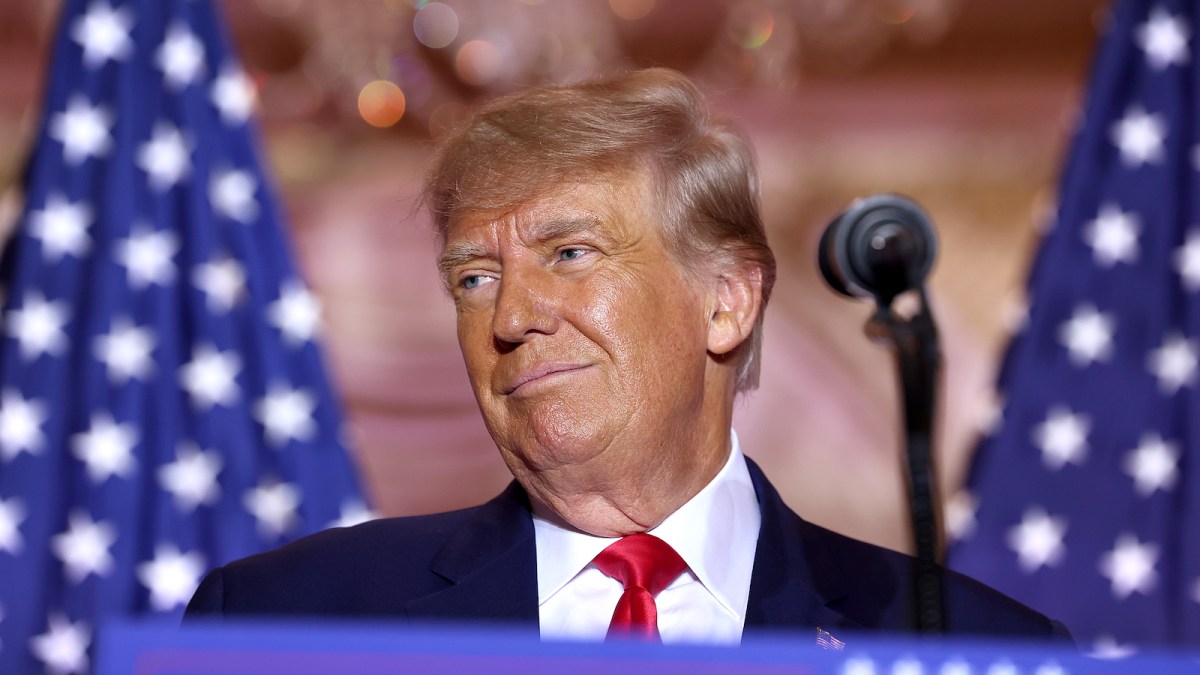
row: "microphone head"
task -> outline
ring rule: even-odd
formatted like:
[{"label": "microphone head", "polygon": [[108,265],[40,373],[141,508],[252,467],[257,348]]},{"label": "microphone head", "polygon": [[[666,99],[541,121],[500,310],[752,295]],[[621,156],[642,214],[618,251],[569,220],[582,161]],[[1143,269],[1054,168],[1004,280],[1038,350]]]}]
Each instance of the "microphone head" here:
[{"label": "microphone head", "polygon": [[827,283],[837,292],[850,297],[874,297],[881,306],[888,306],[897,295],[921,286],[933,265],[937,247],[936,234],[927,215],[915,202],[899,195],[884,193],[858,199],[828,225],[821,238],[818,253],[819,266]]}]

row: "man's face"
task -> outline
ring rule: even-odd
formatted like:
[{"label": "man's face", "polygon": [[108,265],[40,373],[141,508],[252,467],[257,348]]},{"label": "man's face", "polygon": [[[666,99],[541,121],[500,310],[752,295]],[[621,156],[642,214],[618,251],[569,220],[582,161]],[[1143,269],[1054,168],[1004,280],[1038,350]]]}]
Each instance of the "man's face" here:
[{"label": "man's face", "polygon": [[474,392],[489,429],[510,469],[528,490],[553,507],[584,494],[646,490],[688,468],[691,437],[705,400],[708,329],[713,300],[704,283],[681,267],[667,249],[658,212],[652,208],[643,181],[633,178],[576,185],[507,213],[465,213],[451,220],[441,261],[456,304],[459,341]]}]

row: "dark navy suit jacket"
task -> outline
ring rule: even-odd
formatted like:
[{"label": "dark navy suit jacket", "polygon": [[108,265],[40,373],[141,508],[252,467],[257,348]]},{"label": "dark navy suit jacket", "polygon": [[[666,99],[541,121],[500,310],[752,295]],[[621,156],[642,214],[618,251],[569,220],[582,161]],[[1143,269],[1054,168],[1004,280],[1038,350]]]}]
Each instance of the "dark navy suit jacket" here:
[{"label": "dark navy suit jacket", "polygon": [[[478,507],[433,515],[375,520],[351,528],[326,530],[275,550],[231,563],[207,574],[187,608],[187,619],[211,615],[272,615],[399,618],[415,622],[470,621],[516,623],[537,630],[538,620],[535,538],[528,498],[515,482],[498,497]],[[836,635],[857,630],[903,631],[910,627],[912,558],[849,538],[806,522],[789,509],[756,465],[748,460],[762,515],[745,622],[745,635],[822,628]],[[1062,626],[978,582],[944,569],[945,625],[950,634],[1036,638],[1068,635]]]}]

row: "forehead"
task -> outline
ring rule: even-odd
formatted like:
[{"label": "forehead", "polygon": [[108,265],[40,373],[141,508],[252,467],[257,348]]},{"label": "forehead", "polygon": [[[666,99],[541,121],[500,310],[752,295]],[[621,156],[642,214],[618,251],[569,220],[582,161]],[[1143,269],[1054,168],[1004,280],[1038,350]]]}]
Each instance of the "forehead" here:
[{"label": "forehead", "polygon": [[462,242],[494,239],[504,232],[512,232],[528,243],[567,235],[585,229],[602,231],[612,236],[622,236],[653,221],[648,217],[655,209],[649,197],[651,191],[637,171],[626,175],[603,175],[590,180],[569,183],[510,207],[490,209],[462,209],[451,215],[446,226],[443,250],[447,250]]}]

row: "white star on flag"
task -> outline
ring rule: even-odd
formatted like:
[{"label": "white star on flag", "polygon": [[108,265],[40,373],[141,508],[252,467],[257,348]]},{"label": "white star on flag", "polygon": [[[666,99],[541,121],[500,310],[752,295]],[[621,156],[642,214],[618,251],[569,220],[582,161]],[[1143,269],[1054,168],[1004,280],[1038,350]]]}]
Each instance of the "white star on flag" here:
[{"label": "white star on flag", "polygon": [[200,451],[194,443],[182,443],[176,448],[176,461],[160,466],[157,476],[160,486],[172,495],[176,506],[185,513],[191,513],[201,504],[210,505],[215,503],[220,494],[220,487],[217,481],[217,477],[222,467],[222,461],[217,451]]},{"label": "white star on flag", "polygon": [[239,170],[216,171],[210,182],[210,199],[215,210],[225,217],[244,223],[249,223],[259,214],[259,206],[254,196],[257,189],[257,182],[250,172]]},{"label": "white star on flag", "polygon": [[76,166],[90,157],[101,157],[106,155],[113,145],[110,133],[114,118],[107,108],[101,105],[91,106],[85,97],[77,95],[71,98],[65,110],[52,116],[48,123],[48,135],[63,144],[64,158],[68,165]]},{"label": "white star on flag", "polygon": [[20,525],[27,515],[24,503],[17,497],[6,499],[0,499],[0,551],[5,551],[13,555],[20,553],[24,546],[24,541],[20,529]]},{"label": "white star on flag", "polygon": [[1017,553],[1019,566],[1025,573],[1032,573],[1044,566],[1055,566],[1060,563],[1067,552],[1063,541],[1067,528],[1067,518],[1050,516],[1044,509],[1035,507],[1026,510],[1019,525],[1013,527],[1009,530],[1007,539],[1009,547]]},{"label": "white star on flag", "polygon": [[1096,361],[1107,361],[1111,357],[1113,345],[1113,334],[1115,330],[1115,319],[1112,314],[1099,312],[1093,305],[1082,305],[1076,309],[1071,318],[1059,326],[1059,341],[1068,351],[1071,362],[1076,366],[1085,367]]},{"label": "white star on flag", "polygon": [[295,389],[284,386],[272,385],[265,397],[256,401],[253,412],[255,417],[264,427],[266,438],[271,446],[278,448],[290,440],[307,441],[316,433],[316,425],[312,415],[316,407],[315,397],[307,389]]},{"label": "white star on flag", "polygon": [[137,569],[137,577],[150,592],[150,604],[156,611],[170,611],[187,603],[195,591],[206,568],[204,556],[197,552],[182,553],[174,544],[163,543],[156,546],[154,559],[139,565]]},{"label": "white star on flag", "polygon": [[110,4],[104,0],[96,0],[89,7],[86,13],[76,21],[71,30],[72,40],[83,47],[83,63],[91,69],[103,65],[109,60],[124,60],[132,51],[133,46],[130,35],[134,20],[128,6],[114,10]]},{"label": "white star on flag", "polygon": [[193,82],[204,68],[204,48],[202,43],[189,29],[186,24],[176,22],[169,27],[165,38],[155,56],[155,64],[163,73],[168,86],[176,90],[182,89]]},{"label": "white star on flag", "polygon": [[1134,263],[1139,253],[1138,238],[1140,224],[1135,213],[1122,211],[1117,205],[1109,203],[1102,206],[1096,218],[1086,224],[1083,233],[1085,241],[1093,250],[1093,257],[1097,264],[1105,268],[1112,267],[1116,262]]},{"label": "white star on flag", "polygon": [[972,417],[978,432],[985,436],[992,436],[1002,428],[1004,420],[1005,397],[999,392],[990,390],[978,399]]},{"label": "white star on flag", "polygon": [[296,511],[300,503],[300,491],[293,485],[282,482],[265,481],[255,488],[247,492],[244,497],[244,506],[256,518],[261,533],[268,538],[276,538],[290,531],[297,521]]},{"label": "white star on flag", "polygon": [[53,537],[51,541],[51,548],[64,565],[67,578],[73,583],[80,583],[90,574],[106,577],[112,570],[115,563],[109,550],[118,537],[111,523],[93,521],[86,511],[76,510],[70,514],[68,530]]},{"label": "white star on flag", "polygon": [[161,121],[155,125],[151,138],[138,148],[136,162],[138,167],[148,174],[150,187],[158,191],[165,191],[190,174],[190,158],[191,144],[176,127],[165,121]]},{"label": "white star on flag", "polygon": [[230,406],[239,398],[239,390],[235,379],[241,368],[241,360],[234,351],[219,352],[211,345],[205,344],[194,348],[192,359],[180,369],[181,384],[188,393],[194,406],[205,411],[215,405]]},{"label": "white star on flag", "polygon": [[1131,645],[1118,643],[1114,637],[1110,635],[1102,635],[1094,641],[1091,652],[1085,653],[1087,657],[1105,660],[1117,660],[1127,658],[1137,653],[1137,648]]},{"label": "white star on flag", "polygon": [[1143,50],[1152,68],[1161,70],[1171,65],[1182,65],[1188,62],[1188,40],[1190,32],[1183,16],[1174,16],[1158,6],[1153,11],[1147,21],[1138,27],[1135,34],[1137,43]]},{"label": "white star on flag", "polygon": [[193,284],[205,294],[207,305],[211,311],[228,312],[244,295],[246,275],[242,265],[229,256],[223,256],[195,267],[193,274]]},{"label": "white star on flag", "polygon": [[30,639],[30,648],[35,657],[44,664],[49,672],[56,674],[76,673],[80,674],[87,673],[89,666],[87,653],[91,640],[91,629],[88,623],[81,621],[73,623],[64,615],[56,613],[49,616],[47,631]]},{"label": "white star on flag", "polygon": [[1142,544],[1134,534],[1124,534],[1117,539],[1114,549],[1101,557],[1099,567],[1102,574],[1111,581],[1112,594],[1118,599],[1124,599],[1134,592],[1145,594],[1149,593],[1158,581],[1155,566],[1159,555],[1158,546],[1148,543]]},{"label": "white star on flag", "polygon": [[320,304],[314,295],[298,282],[286,282],[281,289],[279,298],[267,307],[267,320],[282,332],[286,342],[293,346],[309,341],[316,333],[320,320]]},{"label": "white star on flag", "polygon": [[49,417],[47,406],[43,401],[34,398],[26,399],[18,390],[6,389],[0,397],[0,455],[5,463],[11,462],[23,452],[33,455],[39,455],[44,445],[45,439],[41,426]]},{"label": "white star on flag", "polygon": [[6,330],[9,335],[18,341],[22,358],[29,361],[43,354],[62,355],[68,346],[68,340],[64,328],[69,319],[69,312],[67,303],[63,301],[47,301],[37,291],[28,291],[24,297],[21,308],[10,310],[6,318]]},{"label": "white star on flag", "polygon": [[360,500],[353,500],[342,504],[339,518],[328,525],[328,527],[351,527],[380,517],[377,513],[368,508]]},{"label": "white star on flag", "polygon": [[154,368],[154,362],[151,356],[157,341],[154,332],[147,327],[135,327],[127,318],[121,317],[114,320],[110,332],[96,336],[94,343],[94,352],[98,360],[105,365],[110,382],[117,385],[123,384],[131,379],[146,381]]},{"label": "white star on flag", "polygon": [[1033,430],[1033,443],[1042,450],[1043,465],[1052,470],[1058,470],[1068,463],[1081,465],[1088,451],[1087,436],[1090,430],[1091,423],[1087,416],[1080,414],[1073,414],[1070,410],[1062,408],[1053,408],[1046,419]]},{"label": "white star on flag", "polygon": [[60,193],[52,193],[48,197],[42,210],[29,212],[30,235],[40,241],[44,258],[50,262],[57,262],[66,254],[79,258],[90,250],[91,240],[87,231],[93,220],[92,208],[85,201],[70,202]]},{"label": "white star on flag", "polygon": [[211,98],[213,103],[218,109],[224,122],[229,125],[240,124],[246,121],[253,110],[255,98],[255,92],[254,87],[250,80],[241,69],[235,66],[227,65],[213,82],[211,90]]},{"label": "white star on flag", "polygon": [[977,525],[976,514],[978,507],[978,499],[971,493],[964,489],[957,490],[947,504],[945,516],[947,534],[953,541],[960,541],[970,537],[974,532]]},{"label": "white star on flag", "polygon": [[1142,436],[1138,447],[1126,454],[1124,464],[1124,471],[1134,479],[1137,492],[1146,498],[1158,490],[1167,491],[1174,486],[1177,475],[1177,465],[1180,453],[1175,443],[1164,441],[1158,434],[1150,433]]},{"label": "white star on flag", "polygon": [[1188,235],[1185,243],[1174,251],[1173,258],[1173,263],[1176,270],[1181,276],[1184,288],[1191,293],[1200,290],[1200,233],[1193,231]]},{"label": "white star on flag", "polygon": [[1000,309],[1001,321],[1005,330],[1014,335],[1022,332],[1028,327],[1029,309],[1028,299],[1020,292],[1005,299],[1004,303]]},{"label": "white star on flag", "polygon": [[1111,129],[1111,139],[1119,149],[1123,163],[1132,168],[1137,168],[1144,164],[1155,164],[1162,160],[1167,127],[1164,116],[1150,113],[1136,106],[1127,111],[1125,116],[1116,122]]},{"label": "white star on flag", "polygon": [[1182,387],[1194,384],[1198,361],[1198,348],[1194,340],[1189,340],[1178,334],[1171,334],[1165,338],[1162,346],[1150,352],[1148,368],[1150,372],[1157,377],[1160,390],[1164,395],[1172,395]]},{"label": "white star on flag", "polygon": [[76,434],[72,437],[72,449],[75,457],[85,463],[87,471],[93,483],[100,484],[115,475],[127,479],[137,466],[132,452],[139,439],[139,434],[133,424],[117,424],[109,414],[105,413],[92,414],[90,425],[87,431]]},{"label": "white star on flag", "polygon": [[129,237],[115,242],[114,253],[116,261],[126,269],[128,281],[133,288],[140,289],[152,284],[164,286],[174,281],[176,274],[173,258],[180,248],[177,235],[169,230],[150,231],[141,227],[135,226]]}]

